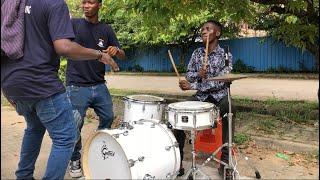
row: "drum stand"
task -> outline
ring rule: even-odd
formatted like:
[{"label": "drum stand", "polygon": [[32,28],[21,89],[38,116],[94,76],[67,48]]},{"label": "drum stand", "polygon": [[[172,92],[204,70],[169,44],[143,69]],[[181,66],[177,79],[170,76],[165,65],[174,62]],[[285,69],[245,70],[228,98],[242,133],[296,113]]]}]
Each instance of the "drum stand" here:
[{"label": "drum stand", "polygon": [[[232,118],[233,114],[231,111],[231,102],[230,89],[231,81],[230,81],[225,82],[225,83],[227,87],[227,91],[228,99],[229,110],[228,114],[226,114],[228,118],[228,142],[219,147],[216,151],[213,152],[210,156],[201,166],[201,167],[205,166],[208,162],[212,160],[212,159],[224,165],[223,176],[224,179],[233,179],[233,172],[236,170],[234,164],[233,165],[232,151],[233,147],[232,138]],[[228,164],[220,160],[215,157],[216,155],[223,147],[228,147],[228,153],[229,155]],[[261,178],[259,171],[255,168],[251,167],[255,170],[256,178],[259,179]],[[229,170],[231,170],[231,173],[226,176],[225,176],[227,168]],[[248,160],[246,159],[245,159],[246,161]]]},{"label": "drum stand", "polygon": [[197,130],[193,129],[191,131],[191,137],[192,149],[191,154],[192,152],[192,162],[191,167],[186,174],[185,178],[186,176],[189,180],[191,178],[195,180],[196,178],[196,174],[199,173],[208,179],[209,179],[209,177],[199,169],[196,165],[195,156],[196,158],[195,145],[195,135],[196,131]]}]

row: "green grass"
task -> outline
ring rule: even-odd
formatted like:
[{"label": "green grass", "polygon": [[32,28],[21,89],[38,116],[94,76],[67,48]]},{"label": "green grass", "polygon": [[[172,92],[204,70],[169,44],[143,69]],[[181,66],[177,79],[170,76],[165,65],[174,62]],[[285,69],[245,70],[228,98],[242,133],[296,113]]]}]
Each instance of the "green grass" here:
[{"label": "green grass", "polygon": [[[256,78],[266,78],[285,79],[319,79],[319,74],[317,73],[266,73],[260,72],[262,73],[256,72],[258,73],[240,73],[255,77]],[[140,76],[175,76],[177,75],[173,72],[127,72],[121,71],[123,72],[117,72],[116,75],[121,75]],[[180,73],[181,77],[182,76],[186,75],[184,73]],[[106,73],[107,76],[110,73]],[[240,74],[238,73],[233,73],[236,74]]]},{"label": "green grass", "polygon": [[[236,107],[235,121],[236,123],[236,133],[243,133],[238,136],[238,142],[242,143],[246,139],[245,135],[275,135],[281,138],[287,138],[300,140],[303,138],[307,140],[309,139],[313,140],[317,137],[314,131],[311,131],[305,128],[310,126],[313,130],[319,119],[319,113],[318,108],[319,104],[317,102],[301,101],[282,101],[274,99],[263,100],[254,100],[246,98],[234,98],[233,103]],[[178,101],[184,101],[188,96],[169,95],[167,94],[155,93],[151,91],[133,91],[114,89],[109,89],[113,97],[113,103],[114,109],[113,109],[115,116],[122,116],[124,111],[123,97],[134,94],[150,94],[162,97],[166,99],[166,104]],[[86,123],[90,123],[94,121],[95,115],[92,109],[89,109],[87,113],[87,118]],[[1,95],[1,106],[11,106],[9,102]],[[307,137],[302,137],[301,134],[303,134]]]},{"label": "green grass", "polygon": [[239,145],[243,144],[249,141],[250,140],[250,136],[246,134],[240,133],[235,133],[234,136],[234,142]]},{"label": "green grass", "polygon": [[12,106],[9,102],[3,95],[1,92],[1,106]]}]

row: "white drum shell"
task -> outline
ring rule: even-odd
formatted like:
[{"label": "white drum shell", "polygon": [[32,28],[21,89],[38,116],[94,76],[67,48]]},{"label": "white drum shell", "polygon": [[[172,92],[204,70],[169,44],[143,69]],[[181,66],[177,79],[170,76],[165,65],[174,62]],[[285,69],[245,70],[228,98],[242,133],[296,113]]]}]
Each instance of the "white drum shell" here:
[{"label": "white drum shell", "polygon": [[164,106],[163,102],[164,100],[156,102],[144,101],[136,101],[132,99],[128,98],[127,97],[124,101],[125,108],[124,112],[124,116],[123,121],[126,122],[130,122],[137,121],[143,119],[155,119],[159,122],[161,121],[163,112]]},{"label": "white drum shell", "polygon": [[[173,179],[175,178],[180,166],[180,155],[179,148],[174,144],[177,144],[176,140],[172,133],[165,125],[156,123],[154,121],[144,120],[140,123],[134,124],[132,130],[125,129],[103,130],[97,132],[86,144],[83,157],[83,166],[85,177],[89,179],[142,179],[148,176],[157,179]],[[103,146],[107,148],[111,155],[106,158],[102,158],[104,157],[102,152]],[[132,167],[130,167],[130,160],[136,161]],[[127,135],[122,134],[127,130]],[[144,160],[140,161],[139,162],[139,158]],[[116,138],[116,134],[120,135]],[[111,156],[113,151],[115,153]]]},{"label": "white drum shell", "polygon": [[[174,129],[188,130],[197,129],[195,130],[200,130],[207,129],[214,125],[214,120],[217,119],[218,115],[218,111],[214,104],[208,103],[212,105],[206,108],[198,108],[198,109],[194,107],[187,108],[181,109],[183,108],[175,108],[174,104],[175,105],[179,105],[179,103],[173,103],[168,106],[167,110],[167,114],[168,122],[172,125]],[[191,105],[193,103],[201,103],[205,104],[205,102],[198,102],[190,101]],[[182,103],[188,103],[188,101],[184,102]]]}]

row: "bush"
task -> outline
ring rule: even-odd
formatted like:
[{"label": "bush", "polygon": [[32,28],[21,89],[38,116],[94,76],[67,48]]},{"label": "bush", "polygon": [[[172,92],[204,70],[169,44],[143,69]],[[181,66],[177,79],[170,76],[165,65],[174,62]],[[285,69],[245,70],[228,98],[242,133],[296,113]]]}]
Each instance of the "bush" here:
[{"label": "bush", "polygon": [[132,67],[130,67],[129,66],[128,71],[135,72],[143,72],[144,70],[145,69],[138,64],[136,64]]},{"label": "bush", "polygon": [[266,69],[266,72],[269,73],[292,73],[295,71],[289,68],[287,68],[283,66],[279,66],[278,68],[270,67]]},{"label": "bush", "polygon": [[233,65],[233,72],[246,73],[250,73],[254,72],[254,67],[246,65],[241,59],[238,59]]},{"label": "bush", "polygon": [[60,67],[58,73],[59,77],[64,84],[65,84],[66,78],[66,71],[67,61],[66,59],[62,57],[60,60]]},{"label": "bush", "polygon": [[[180,64],[176,66],[178,72],[181,73],[186,73],[187,68],[186,65],[182,64]],[[175,72],[173,67],[172,69],[171,67],[171,72]]]}]

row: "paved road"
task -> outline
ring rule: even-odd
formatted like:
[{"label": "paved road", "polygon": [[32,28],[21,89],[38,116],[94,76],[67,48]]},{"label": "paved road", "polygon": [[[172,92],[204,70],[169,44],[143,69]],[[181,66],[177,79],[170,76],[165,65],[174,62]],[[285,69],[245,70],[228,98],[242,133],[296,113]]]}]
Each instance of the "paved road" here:
[{"label": "paved road", "polygon": [[[274,98],[284,100],[300,100],[317,101],[317,93],[319,86],[319,80],[307,80],[285,79],[273,79],[251,78],[247,78],[234,81],[231,86],[231,92],[232,96],[245,97],[256,99],[263,99]],[[112,74],[114,75],[107,75],[106,77],[109,88],[123,89],[130,90],[138,90],[151,91],[161,93],[176,95],[187,95],[195,93],[193,91],[182,91],[178,86],[178,81],[177,77],[167,76],[138,76],[118,75]]]}]

